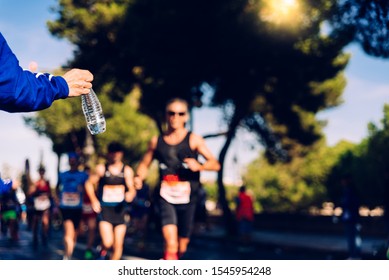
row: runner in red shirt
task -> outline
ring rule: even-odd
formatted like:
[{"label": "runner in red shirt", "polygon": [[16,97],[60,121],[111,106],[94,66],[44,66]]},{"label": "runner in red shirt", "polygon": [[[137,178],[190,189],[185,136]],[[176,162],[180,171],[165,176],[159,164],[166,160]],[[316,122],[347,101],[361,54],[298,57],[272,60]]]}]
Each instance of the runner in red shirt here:
[{"label": "runner in red shirt", "polygon": [[241,239],[243,243],[249,243],[251,236],[252,225],[254,220],[254,214],[253,201],[250,195],[246,194],[246,187],[241,185],[238,196],[236,200],[237,205],[236,210],[236,218],[238,222],[239,226],[239,232]]},{"label": "runner in red shirt", "polygon": [[50,222],[50,211],[53,202],[51,190],[49,181],[45,177],[45,168],[41,165],[38,170],[39,174],[39,178],[34,184],[30,186],[28,194],[31,199],[33,203],[33,216],[32,220],[33,240],[33,244],[35,248],[38,244],[38,237],[39,223],[41,222],[42,226],[41,233],[41,238],[43,245],[47,245],[48,234]]}]

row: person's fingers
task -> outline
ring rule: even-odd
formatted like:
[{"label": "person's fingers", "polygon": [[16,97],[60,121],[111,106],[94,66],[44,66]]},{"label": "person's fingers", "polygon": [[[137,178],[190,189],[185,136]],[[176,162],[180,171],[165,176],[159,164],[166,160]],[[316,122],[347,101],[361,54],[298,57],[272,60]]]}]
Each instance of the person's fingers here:
[{"label": "person's fingers", "polygon": [[64,74],[63,77],[66,81],[68,85],[69,89],[69,97],[78,96],[82,94],[87,94],[90,92],[90,88],[92,88],[92,84],[91,82],[94,78],[92,73],[90,71],[86,70],[76,69],[72,69]]},{"label": "person's fingers", "polygon": [[67,80],[81,80],[90,82],[93,81],[93,75],[90,71],[86,70],[78,69],[71,69],[71,70],[67,72],[62,76]]},{"label": "person's fingers", "polygon": [[79,88],[86,88],[90,89],[92,87],[92,83],[80,80],[79,81],[71,82],[69,84],[70,87]]},{"label": "person's fingers", "polygon": [[87,74],[86,72],[86,76],[85,80],[88,82],[92,82],[94,78],[93,74],[90,72],[86,70]]},{"label": "person's fingers", "polygon": [[71,88],[70,86],[69,91],[69,95],[67,96],[72,97],[79,96],[83,94],[87,94],[90,93],[90,88],[73,88],[75,87]]},{"label": "person's fingers", "polygon": [[91,87],[92,89],[92,83],[90,82],[84,82],[84,83],[83,87],[86,88],[90,89]]},{"label": "person's fingers", "polygon": [[100,205],[95,205],[94,204],[93,209],[96,213],[100,213],[101,209]]},{"label": "person's fingers", "polygon": [[134,184],[136,189],[138,189],[138,190],[142,188],[143,184],[142,180],[138,177],[135,177],[134,180]]},{"label": "person's fingers", "polygon": [[93,75],[90,71],[86,70],[78,70],[80,71],[74,73],[77,75],[78,75],[79,79],[82,80],[89,82],[93,81]]}]

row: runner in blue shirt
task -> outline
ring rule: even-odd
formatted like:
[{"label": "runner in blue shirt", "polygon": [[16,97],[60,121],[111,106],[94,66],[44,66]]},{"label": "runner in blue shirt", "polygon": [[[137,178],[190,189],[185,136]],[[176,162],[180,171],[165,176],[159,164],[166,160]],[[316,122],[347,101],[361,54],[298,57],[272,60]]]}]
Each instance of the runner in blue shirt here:
[{"label": "runner in blue shirt", "polygon": [[68,153],[70,170],[62,173],[59,176],[59,180],[57,190],[59,201],[58,201],[60,210],[63,218],[64,234],[64,260],[69,260],[72,256],[77,239],[77,230],[80,224],[82,213],[82,206],[85,184],[88,178],[88,174],[86,172],[78,170],[79,161],[76,153]]}]

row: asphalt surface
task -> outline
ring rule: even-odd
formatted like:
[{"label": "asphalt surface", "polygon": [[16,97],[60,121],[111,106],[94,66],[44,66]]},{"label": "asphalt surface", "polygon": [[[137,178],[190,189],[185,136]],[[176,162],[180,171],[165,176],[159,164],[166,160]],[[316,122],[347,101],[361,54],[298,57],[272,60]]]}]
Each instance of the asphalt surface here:
[{"label": "asphalt surface", "polygon": [[[246,245],[241,244],[235,237],[229,237],[222,227],[212,225],[209,229],[205,229],[193,234],[192,239],[187,252],[183,259],[192,260],[318,260],[344,260],[349,259],[346,240],[343,235],[339,235],[263,230],[253,232],[251,242]],[[62,230],[51,230],[48,245],[39,244],[37,248],[32,245],[32,234],[25,224],[20,224],[19,238],[17,242],[11,242],[7,236],[0,236],[0,260],[61,260],[63,253]],[[158,229],[150,228],[147,237],[143,243],[135,234],[129,231],[125,240],[123,259],[140,259],[157,260],[161,258],[163,240]],[[362,243],[360,259],[365,260],[371,260],[386,259],[386,240],[382,238],[366,237],[362,236]],[[85,237],[80,236],[72,259],[80,260],[84,259],[85,245]],[[98,245],[99,239],[95,244]]]}]

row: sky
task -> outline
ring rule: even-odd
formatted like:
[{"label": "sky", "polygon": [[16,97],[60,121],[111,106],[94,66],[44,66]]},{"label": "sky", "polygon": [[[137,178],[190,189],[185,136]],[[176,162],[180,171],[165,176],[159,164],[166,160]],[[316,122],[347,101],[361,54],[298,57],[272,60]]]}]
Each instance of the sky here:
[{"label": "sky", "polygon": [[[329,121],[324,131],[328,144],[333,145],[342,139],[357,143],[367,136],[367,124],[371,122],[378,123],[382,117],[383,106],[389,99],[389,60],[380,59],[366,56],[358,45],[351,45],[345,50],[353,55],[346,69],[347,86],[343,95],[344,103],[337,107],[318,114],[318,118]],[[55,19],[56,15],[50,11],[50,7],[57,5],[55,0],[24,1],[20,0],[0,0],[0,31],[6,39],[9,45],[18,58],[21,66],[26,69],[31,61],[38,61],[39,71],[45,71],[59,67],[72,57],[73,47],[68,41],[56,39],[47,31],[46,22]],[[55,184],[57,179],[56,173],[57,159],[55,155],[51,150],[51,141],[46,137],[38,136],[36,132],[24,125],[23,116],[28,116],[34,113],[23,113],[12,114],[0,111],[0,171],[4,174],[8,172],[8,176],[15,177],[23,170],[25,160],[29,158],[34,178],[36,178],[38,165],[42,157],[46,166],[48,178]],[[225,175],[232,181],[239,181],[241,169],[258,155],[259,148],[254,137],[246,133],[238,133],[237,138],[233,143],[227,156]],[[194,110],[194,132],[202,135],[223,131],[222,113],[214,109],[204,108]],[[223,143],[223,139],[208,139],[207,143],[213,153],[217,156]],[[61,162],[61,169],[67,168],[65,158]],[[215,175],[204,173],[210,178]]]}]

